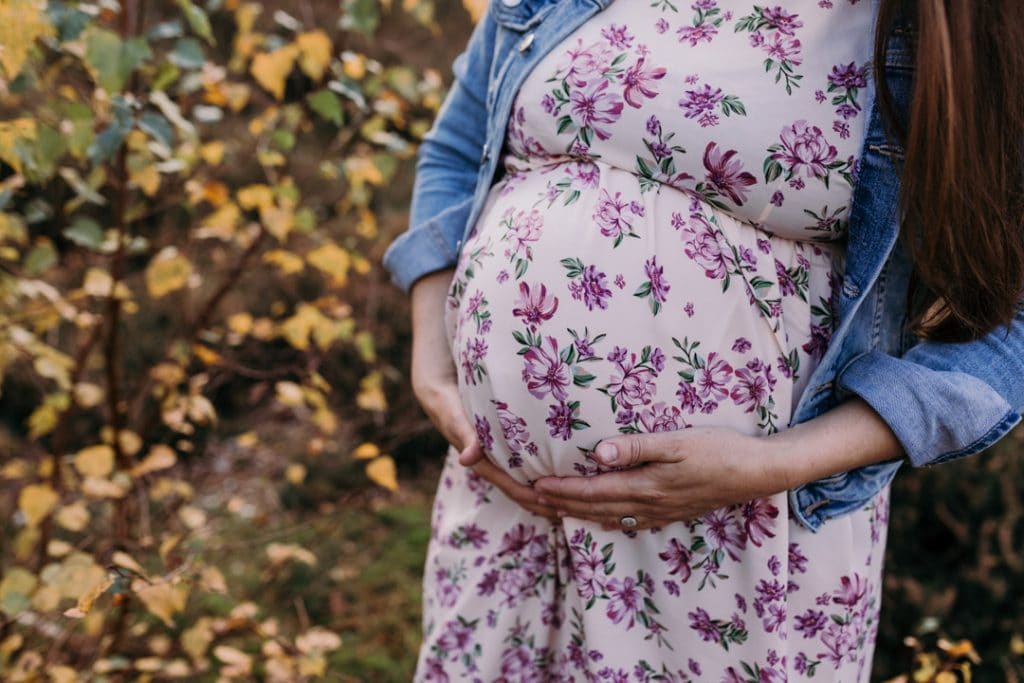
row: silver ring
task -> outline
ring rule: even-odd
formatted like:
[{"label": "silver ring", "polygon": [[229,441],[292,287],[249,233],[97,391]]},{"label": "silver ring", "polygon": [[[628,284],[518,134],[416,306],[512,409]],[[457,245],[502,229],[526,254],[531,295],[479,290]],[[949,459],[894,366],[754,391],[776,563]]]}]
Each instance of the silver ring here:
[{"label": "silver ring", "polygon": [[628,515],[621,517],[620,522],[621,526],[627,529],[631,529],[636,528],[638,524],[638,520],[634,516]]}]

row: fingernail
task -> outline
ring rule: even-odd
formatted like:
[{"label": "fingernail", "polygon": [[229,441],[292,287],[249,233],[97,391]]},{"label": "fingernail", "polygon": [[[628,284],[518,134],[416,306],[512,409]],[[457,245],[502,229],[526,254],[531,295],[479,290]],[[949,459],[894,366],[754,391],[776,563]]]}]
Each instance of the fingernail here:
[{"label": "fingernail", "polygon": [[537,502],[541,505],[548,505],[549,501],[546,498],[542,497],[538,497]]},{"label": "fingernail", "polygon": [[595,454],[600,460],[609,465],[613,465],[617,462],[618,456],[618,449],[613,443],[602,442],[595,448]]}]

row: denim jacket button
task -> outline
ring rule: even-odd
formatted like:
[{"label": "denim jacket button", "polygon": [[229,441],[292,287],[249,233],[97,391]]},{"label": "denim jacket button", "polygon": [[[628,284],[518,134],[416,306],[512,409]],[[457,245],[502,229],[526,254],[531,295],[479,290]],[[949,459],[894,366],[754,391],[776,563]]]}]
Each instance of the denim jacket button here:
[{"label": "denim jacket button", "polygon": [[518,49],[520,53],[524,53],[528,51],[532,46],[536,35],[532,32],[525,36],[519,44]]},{"label": "denim jacket button", "polygon": [[481,157],[482,161],[487,162],[490,157],[490,148],[489,143],[485,143],[482,148]]},{"label": "denim jacket button", "polygon": [[508,7],[514,7],[520,4],[522,0],[501,0],[504,5]]}]

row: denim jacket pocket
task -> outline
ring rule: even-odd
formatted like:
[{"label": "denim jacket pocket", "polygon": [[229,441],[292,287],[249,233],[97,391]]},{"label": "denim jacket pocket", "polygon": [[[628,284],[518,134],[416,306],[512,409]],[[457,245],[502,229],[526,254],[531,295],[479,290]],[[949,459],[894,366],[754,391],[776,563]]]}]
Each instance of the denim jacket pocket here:
[{"label": "denim jacket pocket", "polygon": [[557,0],[491,0],[491,11],[497,24],[507,29],[518,32],[525,32],[539,23],[548,12],[554,7]]}]

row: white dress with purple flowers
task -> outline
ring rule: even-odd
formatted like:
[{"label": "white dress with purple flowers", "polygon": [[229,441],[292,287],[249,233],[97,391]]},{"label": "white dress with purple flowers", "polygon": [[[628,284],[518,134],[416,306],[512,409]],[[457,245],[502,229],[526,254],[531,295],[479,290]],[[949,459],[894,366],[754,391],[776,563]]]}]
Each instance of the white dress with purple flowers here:
[{"label": "white dress with purple flowers", "polygon": [[[503,150],[503,172],[461,251],[445,315],[464,403],[489,458],[524,483],[546,475],[587,476],[600,472],[591,451],[603,436],[714,425],[760,435],[784,429],[812,371],[828,344],[858,152],[870,69],[872,10],[868,0],[782,0],[766,7],[733,0],[699,0],[688,6],[666,0],[616,0],[543,57],[517,94]],[[416,680],[519,681],[868,681],[877,626],[888,492],[812,534],[791,518],[786,494],[755,500],[647,532],[605,531],[599,525],[567,517],[556,525],[526,511],[458,463],[450,450],[436,500],[424,584],[424,638]]]}]

